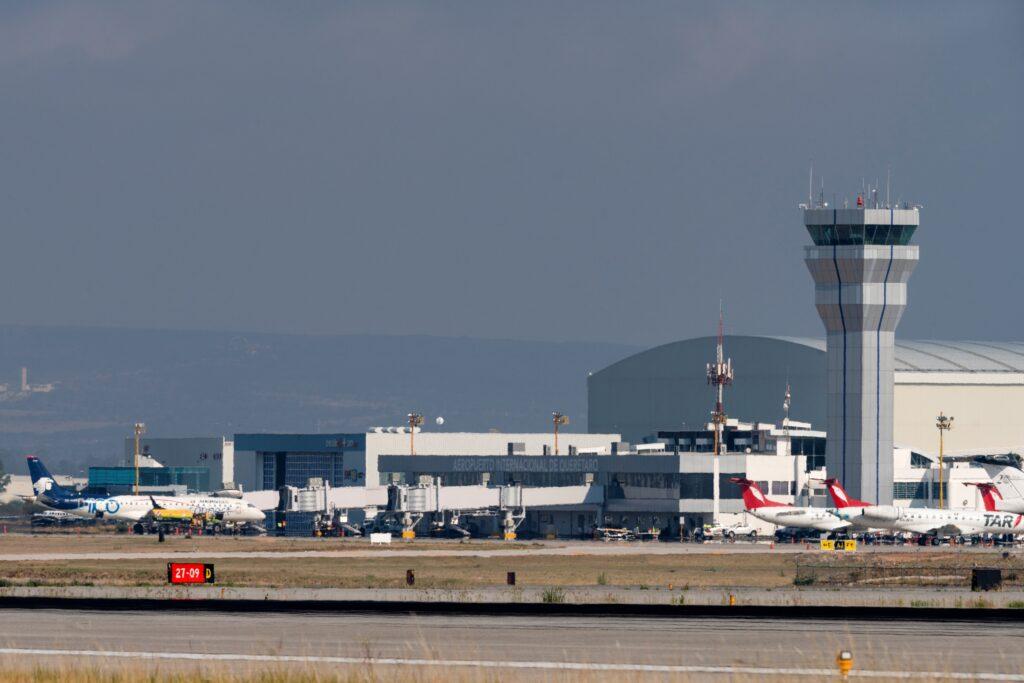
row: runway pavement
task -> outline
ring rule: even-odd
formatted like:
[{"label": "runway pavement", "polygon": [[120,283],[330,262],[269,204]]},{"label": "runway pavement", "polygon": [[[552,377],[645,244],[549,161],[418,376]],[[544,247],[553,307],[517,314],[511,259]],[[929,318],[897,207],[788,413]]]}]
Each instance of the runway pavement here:
[{"label": "runway pavement", "polygon": [[104,612],[0,609],[0,657],[16,665],[28,666],[70,658],[97,667],[128,659],[181,663],[286,664],[339,667],[348,665],[453,667],[493,670],[608,670],[647,673],[745,674],[820,679],[834,670],[833,659],[841,647],[854,652],[857,672],[879,672],[878,678],[919,677],[920,672],[993,675],[972,680],[1024,680],[1024,631],[1015,625],[906,621],[844,623],[840,608],[834,621],[808,623],[784,619],[532,617],[283,614]]}]

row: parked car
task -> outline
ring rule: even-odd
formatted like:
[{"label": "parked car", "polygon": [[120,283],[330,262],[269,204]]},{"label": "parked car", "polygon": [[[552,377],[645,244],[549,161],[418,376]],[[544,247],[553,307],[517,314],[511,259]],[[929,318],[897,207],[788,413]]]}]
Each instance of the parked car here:
[{"label": "parked car", "polygon": [[720,538],[727,541],[735,541],[736,539],[745,538],[753,542],[757,540],[758,536],[757,529],[748,524],[740,523],[726,526],[722,525],[713,526],[711,525],[706,525],[704,531],[705,538]]}]

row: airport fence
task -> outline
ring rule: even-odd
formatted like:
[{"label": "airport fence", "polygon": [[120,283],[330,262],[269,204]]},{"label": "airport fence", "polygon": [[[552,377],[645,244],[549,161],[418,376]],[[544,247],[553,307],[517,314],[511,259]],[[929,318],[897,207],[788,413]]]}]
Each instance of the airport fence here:
[{"label": "airport fence", "polygon": [[993,568],[1001,570],[1003,588],[1024,589],[1024,562],[1019,557],[988,562],[965,562],[946,561],[940,564],[922,564],[885,563],[869,561],[807,562],[797,562],[794,586],[838,586],[869,588],[874,587],[883,588],[889,586],[971,586],[972,570],[979,568]]}]

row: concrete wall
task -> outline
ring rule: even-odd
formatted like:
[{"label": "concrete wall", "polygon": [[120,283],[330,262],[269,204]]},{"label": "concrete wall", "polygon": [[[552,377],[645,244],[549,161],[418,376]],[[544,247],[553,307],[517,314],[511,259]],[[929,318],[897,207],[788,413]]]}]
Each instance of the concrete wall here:
[{"label": "concrete wall", "polygon": [[[523,454],[539,455],[545,446],[553,448],[553,433],[474,433],[421,431],[415,435],[415,454],[424,456],[435,455],[449,456],[456,455],[507,455],[509,442],[525,444]],[[371,473],[379,472],[378,459],[379,455],[408,455],[410,451],[410,434],[374,433],[366,433],[366,458],[367,486],[380,485],[371,477]],[[621,440],[619,433],[585,433],[561,432],[559,436],[559,454],[568,454],[570,445],[581,448],[604,447],[606,454],[610,454],[611,444]]]},{"label": "concrete wall", "polygon": [[939,447],[938,431],[935,424],[940,411],[955,418],[953,429],[946,433],[946,452],[989,450],[997,452],[1024,452],[1024,385],[897,385],[895,405],[895,442],[923,453],[937,454]]}]

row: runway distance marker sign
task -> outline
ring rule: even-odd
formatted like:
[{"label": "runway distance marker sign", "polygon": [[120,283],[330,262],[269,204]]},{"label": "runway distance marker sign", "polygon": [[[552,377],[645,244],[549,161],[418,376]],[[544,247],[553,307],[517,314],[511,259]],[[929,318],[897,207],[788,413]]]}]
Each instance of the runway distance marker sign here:
[{"label": "runway distance marker sign", "polygon": [[167,577],[168,583],[175,584],[192,584],[215,583],[214,565],[202,563],[179,563],[169,562],[167,565]]},{"label": "runway distance marker sign", "polygon": [[857,548],[856,540],[820,540],[820,549],[824,551],[855,552]]}]

